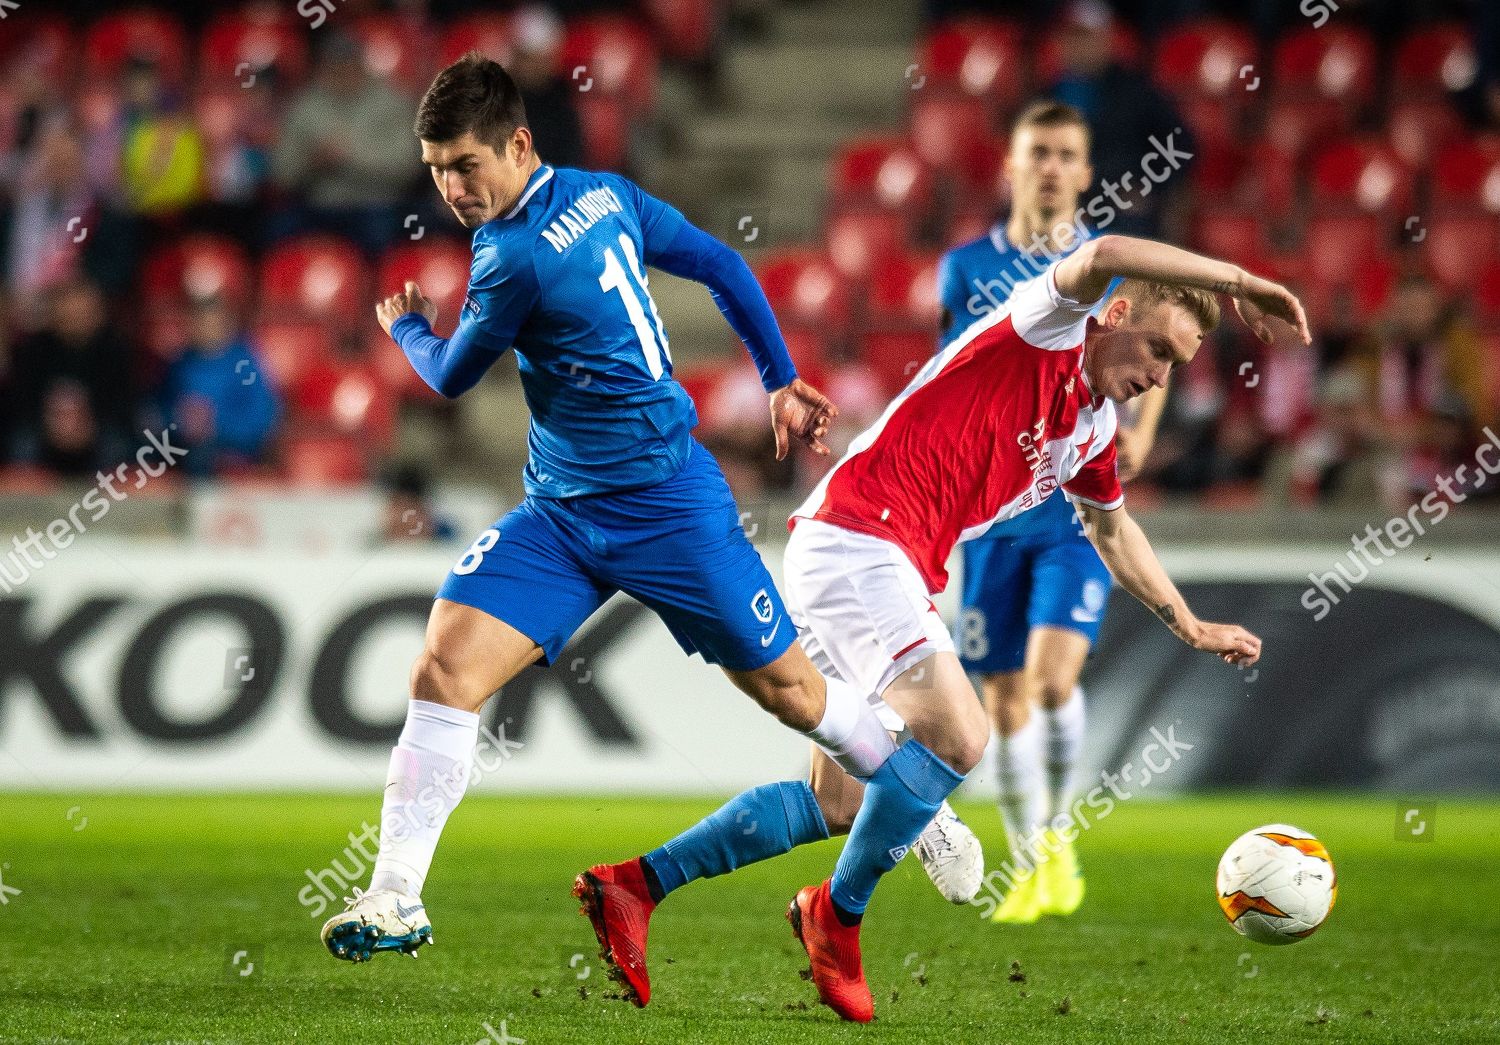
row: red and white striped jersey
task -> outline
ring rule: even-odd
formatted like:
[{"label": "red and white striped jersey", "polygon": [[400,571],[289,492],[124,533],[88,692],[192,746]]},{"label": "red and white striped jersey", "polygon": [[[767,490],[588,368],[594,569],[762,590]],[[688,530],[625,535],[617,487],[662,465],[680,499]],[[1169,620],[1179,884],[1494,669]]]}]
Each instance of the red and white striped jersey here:
[{"label": "red and white striped jersey", "polygon": [[1055,287],[1055,264],[1042,275],[1015,288],[1006,308],[978,321],[923,368],[793,514],[788,527],[807,517],[892,541],[905,550],[934,594],[947,586],[946,563],[956,543],[979,536],[992,525],[1039,505],[1061,485],[1071,498],[1109,510],[1124,501],[1116,470],[1116,413],[1111,401],[1092,395],[1081,368],[1086,321],[1094,304],[1065,299]]}]

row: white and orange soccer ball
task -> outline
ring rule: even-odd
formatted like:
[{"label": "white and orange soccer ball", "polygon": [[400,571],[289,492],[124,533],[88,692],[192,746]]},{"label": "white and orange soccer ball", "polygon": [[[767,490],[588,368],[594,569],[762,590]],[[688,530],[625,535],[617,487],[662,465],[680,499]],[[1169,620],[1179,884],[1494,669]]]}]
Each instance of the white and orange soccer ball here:
[{"label": "white and orange soccer ball", "polygon": [[1330,856],[1322,843],[1305,831],[1282,823],[1261,827],[1241,835],[1227,848],[1217,868],[1218,901],[1231,925],[1244,936],[1261,944],[1291,944],[1313,933],[1328,917],[1337,895],[1336,875]]}]

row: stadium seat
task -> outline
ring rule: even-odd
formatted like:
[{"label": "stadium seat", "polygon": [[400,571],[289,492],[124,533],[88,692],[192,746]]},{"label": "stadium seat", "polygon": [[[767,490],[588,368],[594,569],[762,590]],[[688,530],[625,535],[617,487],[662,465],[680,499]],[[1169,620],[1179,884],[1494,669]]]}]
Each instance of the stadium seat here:
[{"label": "stadium seat", "polygon": [[508,15],[489,12],[466,17],[451,23],[442,34],[438,47],[438,67],[446,67],[469,51],[476,51],[503,64],[509,61],[513,44]]},{"label": "stadium seat", "polygon": [[692,61],[701,61],[709,56],[718,30],[721,4],[714,0],[644,0],[643,8],[652,24],[654,34],[666,54],[674,58]]},{"label": "stadium seat", "polygon": [[779,319],[837,334],[848,326],[852,313],[849,288],[826,252],[808,248],[795,248],[768,253],[756,267],[757,277]]},{"label": "stadium seat", "polygon": [[87,79],[113,83],[124,65],[131,59],[146,59],[155,63],[163,80],[172,84],[183,83],[187,63],[188,39],[183,26],[169,14],[146,8],[133,8],[101,17],[86,29],[82,43],[82,72]]},{"label": "stadium seat", "polygon": [[1282,220],[1290,215],[1298,202],[1301,183],[1298,157],[1281,149],[1274,141],[1262,140],[1253,143],[1246,152],[1241,177],[1237,179],[1237,188],[1244,199],[1253,201],[1265,217]]},{"label": "stadium seat", "polygon": [[367,463],[361,440],[352,436],[317,434],[294,434],[285,439],[282,449],[284,475],[293,485],[311,487],[343,486],[360,483],[367,477]]},{"label": "stadium seat", "polygon": [[1194,216],[1192,223],[1192,242],[1194,249],[1213,257],[1227,259],[1242,265],[1265,258],[1271,251],[1264,211],[1235,208],[1204,206]]},{"label": "stadium seat", "polygon": [[907,87],[921,90],[953,90],[985,99],[996,108],[1009,109],[1022,99],[1028,80],[1022,28],[1014,23],[998,19],[964,18],[945,22],[920,41],[914,69],[910,71]]},{"label": "stadium seat", "polygon": [[1345,286],[1350,284],[1361,262],[1386,251],[1387,243],[1383,223],[1373,215],[1359,213],[1317,214],[1308,221],[1301,254],[1305,258],[1308,278],[1328,285]]},{"label": "stadium seat", "polygon": [[972,157],[976,144],[987,144],[991,137],[988,112],[981,100],[954,93],[943,94],[923,90],[911,104],[909,118],[909,134],[913,149],[920,158],[936,170],[951,172],[963,166]]},{"label": "stadium seat", "polygon": [[903,215],[872,208],[853,208],[835,212],[826,225],[826,239],[829,255],[836,269],[845,277],[856,282],[863,282],[889,259],[903,252],[908,245]]},{"label": "stadium seat", "polygon": [[202,36],[198,54],[199,81],[207,85],[236,85],[246,82],[249,72],[273,68],[280,83],[296,86],[302,82],[308,71],[308,48],[306,31],[302,23],[292,20],[290,14],[277,6],[252,6],[220,14],[209,23]]},{"label": "stadium seat", "polygon": [[1337,101],[1348,106],[1361,106],[1372,99],[1376,80],[1376,48],[1370,34],[1343,23],[1315,27],[1308,25],[1285,34],[1274,45],[1272,56],[1273,91],[1278,98],[1319,98]]},{"label": "stadium seat", "polygon": [[987,234],[998,214],[1003,213],[1003,207],[985,201],[971,200],[962,204],[950,217],[945,228],[942,244],[945,250],[971,241]]},{"label": "stadium seat", "polygon": [[1409,215],[1413,201],[1414,174],[1389,145],[1376,138],[1350,138],[1333,142],[1317,150],[1311,165],[1310,191],[1313,202],[1318,208],[1349,207],[1371,213]]},{"label": "stadium seat", "polygon": [[825,383],[829,365],[829,355],[826,338],[822,332],[810,328],[794,327],[783,331],[789,354],[800,376],[815,387],[826,392]]},{"label": "stadium seat", "polygon": [[445,338],[455,329],[459,312],[465,299],[470,271],[471,254],[468,246],[461,241],[440,238],[424,240],[391,248],[381,258],[377,267],[375,293],[377,297],[391,294],[403,289],[408,279],[417,282],[425,295],[437,305],[439,319],[434,331]]},{"label": "stadium seat", "polygon": [[344,240],[330,236],[312,235],[285,241],[272,249],[261,263],[260,310],[263,319],[315,319],[343,326],[351,325],[364,317],[370,305],[366,292],[366,275],[364,263],[357,249]]},{"label": "stadium seat", "polygon": [[1179,96],[1179,102],[1193,96],[1220,99],[1236,107],[1245,104],[1253,97],[1240,73],[1246,66],[1254,66],[1258,59],[1258,49],[1253,36],[1243,24],[1225,19],[1201,18],[1184,22],[1164,34],[1155,47],[1152,70],[1155,81],[1162,90]]},{"label": "stadium seat", "polygon": [[1241,141],[1244,106],[1231,104],[1222,99],[1205,95],[1189,95],[1178,98],[1176,103],[1197,144],[1222,150],[1238,145]]},{"label": "stadium seat", "polygon": [[1460,138],[1464,132],[1458,113],[1446,99],[1427,98],[1396,102],[1389,108],[1385,121],[1385,137],[1391,147],[1406,165],[1416,170],[1428,170],[1439,152]]},{"label": "stadium seat", "polygon": [[403,401],[432,405],[445,402],[444,398],[430,388],[415,371],[399,346],[373,321],[363,343],[367,345],[368,357],[382,385]]},{"label": "stadium seat", "polygon": [[874,373],[888,395],[894,395],[906,386],[918,369],[932,357],[936,348],[935,331],[905,330],[875,330],[867,332],[860,337],[860,361]]},{"label": "stadium seat", "polygon": [[938,329],[942,309],[937,286],[938,254],[930,253],[894,257],[876,270],[871,281],[868,299],[869,314],[872,325],[885,326],[908,325],[932,332]]},{"label": "stadium seat", "polygon": [[370,75],[409,91],[424,89],[428,75],[432,72],[427,63],[433,46],[425,24],[421,19],[395,14],[368,14],[352,22],[350,31],[360,43],[365,68]]},{"label": "stadium seat", "polygon": [[326,357],[307,366],[291,396],[293,421],[300,430],[333,432],[359,437],[366,446],[383,451],[389,448],[395,430],[395,401],[378,365],[370,361]]},{"label": "stadium seat", "polygon": [[155,251],[147,258],[142,270],[141,288],[147,300],[176,302],[210,296],[222,296],[237,309],[248,303],[252,282],[251,264],[243,247],[232,239],[208,234],[191,234]]},{"label": "stadium seat", "polygon": [[1483,265],[1474,286],[1473,298],[1476,318],[1482,327],[1488,330],[1500,332],[1500,260],[1492,260]]},{"label": "stadium seat", "polygon": [[576,83],[581,94],[594,93],[626,97],[633,112],[646,113],[654,108],[657,76],[657,58],[653,42],[637,20],[620,16],[597,16],[578,19],[569,23],[562,47],[561,68]]},{"label": "stadium seat", "polygon": [[833,187],[835,206],[872,203],[881,207],[904,212],[909,217],[920,217],[931,210],[934,189],[932,173],[906,140],[892,136],[860,137],[843,144],[834,157]]},{"label": "stadium seat", "polygon": [[1394,64],[1394,92],[1397,98],[1419,98],[1444,99],[1447,95],[1464,91],[1472,85],[1478,71],[1472,30],[1462,23],[1444,22],[1418,29],[1406,36],[1397,47]]},{"label": "stadium seat", "polygon": [[577,94],[575,104],[584,141],[585,156],[588,166],[595,169],[619,170],[624,167],[629,149],[631,118],[631,105],[626,97],[590,92]]},{"label": "stadium seat", "polygon": [[1459,141],[1441,150],[1435,160],[1432,175],[1432,202],[1437,206],[1466,207],[1500,213],[1500,135],[1483,135]]},{"label": "stadium seat", "polygon": [[1428,270],[1436,280],[1451,290],[1466,290],[1477,277],[1479,268],[1500,254],[1500,219],[1489,213],[1471,212],[1432,216],[1425,224],[1425,235],[1420,243]]},{"label": "stadium seat", "polygon": [[79,48],[67,19],[57,15],[36,13],[28,9],[20,12],[10,12],[5,24],[5,31],[0,34],[0,72],[8,83],[19,79],[18,70],[22,66],[37,73],[50,84],[61,85],[71,81]]},{"label": "stadium seat", "polygon": [[1299,166],[1306,154],[1315,144],[1346,133],[1353,123],[1353,116],[1346,106],[1335,100],[1315,98],[1275,99],[1266,107],[1262,140],[1271,144],[1278,152]]},{"label": "stadium seat", "polygon": [[721,362],[714,362],[673,368],[673,377],[684,389],[693,401],[701,417],[711,402],[718,383],[728,368]]},{"label": "stadium seat", "polygon": [[290,398],[295,396],[303,379],[323,365],[331,355],[334,336],[318,323],[271,320],[259,323],[252,329],[252,340],[262,364],[272,385]]}]

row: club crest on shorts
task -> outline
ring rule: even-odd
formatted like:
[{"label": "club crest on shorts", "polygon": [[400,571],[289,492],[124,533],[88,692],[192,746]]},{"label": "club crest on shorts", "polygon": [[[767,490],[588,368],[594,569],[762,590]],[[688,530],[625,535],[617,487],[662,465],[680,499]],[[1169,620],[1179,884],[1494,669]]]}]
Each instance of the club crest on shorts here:
[{"label": "club crest on shorts", "polygon": [[770,599],[767,589],[763,588],[754,595],[751,601],[751,607],[757,619],[764,624],[770,624],[775,614],[774,602]]}]

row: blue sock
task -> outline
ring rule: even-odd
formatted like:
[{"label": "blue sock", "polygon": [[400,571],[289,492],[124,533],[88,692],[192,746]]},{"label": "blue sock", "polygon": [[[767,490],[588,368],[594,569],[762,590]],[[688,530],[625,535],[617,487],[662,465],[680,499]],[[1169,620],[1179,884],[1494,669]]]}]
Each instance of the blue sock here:
[{"label": "blue sock", "polygon": [[663,895],[696,879],[725,874],[737,868],[784,853],[801,844],[826,839],[830,835],[811,788],[803,781],[766,784],[742,793],[691,828],[641,859],[657,877]]},{"label": "blue sock", "polygon": [[964,779],[914,739],[906,741],[867,781],[864,799],[832,876],[831,897],[838,907],[855,916],[864,912],[880,877],[893,868],[933,817],[946,798]]}]

